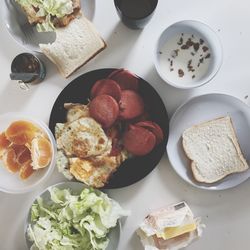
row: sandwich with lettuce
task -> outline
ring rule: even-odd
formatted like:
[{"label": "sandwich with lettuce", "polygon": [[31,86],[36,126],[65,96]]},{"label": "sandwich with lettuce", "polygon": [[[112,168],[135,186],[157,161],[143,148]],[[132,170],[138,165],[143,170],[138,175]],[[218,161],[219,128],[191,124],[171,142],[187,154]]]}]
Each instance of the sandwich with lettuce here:
[{"label": "sandwich with lettuce", "polygon": [[36,26],[38,32],[56,32],[56,40],[52,43],[45,44],[39,43],[40,50],[44,54],[56,65],[59,71],[64,78],[67,78],[106,48],[106,44],[105,42],[91,21],[88,20],[81,11],[80,0],[15,0],[23,9],[27,17],[30,24]]},{"label": "sandwich with lettuce", "polygon": [[80,4],[80,0],[15,0],[21,7],[24,11],[27,17],[30,24],[35,25],[39,32],[45,32],[54,31],[58,27],[64,27],[69,24],[71,20],[75,19],[80,12],[81,8]]}]

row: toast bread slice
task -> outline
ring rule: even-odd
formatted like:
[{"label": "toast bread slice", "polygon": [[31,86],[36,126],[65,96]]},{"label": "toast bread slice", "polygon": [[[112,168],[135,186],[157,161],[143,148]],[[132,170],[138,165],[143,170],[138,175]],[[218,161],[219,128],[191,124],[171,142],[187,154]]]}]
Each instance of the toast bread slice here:
[{"label": "toast bread slice", "polygon": [[229,115],[192,126],[184,131],[182,137],[182,143],[185,154],[191,161],[191,169],[194,177],[198,182],[209,183],[214,183],[233,173],[243,172],[249,168],[248,164],[242,153],[232,121]]},{"label": "toast bread slice", "polygon": [[56,39],[54,43],[50,44],[39,44],[41,50],[57,67],[59,71],[63,77],[67,78],[99,53],[106,48],[106,44],[97,31],[93,24],[83,15],[71,21],[70,25],[66,27],[56,29]]}]

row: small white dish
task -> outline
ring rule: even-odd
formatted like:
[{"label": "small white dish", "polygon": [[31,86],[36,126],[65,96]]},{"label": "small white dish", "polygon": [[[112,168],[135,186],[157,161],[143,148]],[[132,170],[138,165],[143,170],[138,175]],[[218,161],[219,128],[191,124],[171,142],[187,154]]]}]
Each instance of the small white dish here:
[{"label": "small white dish", "polygon": [[[30,51],[40,52],[39,43],[51,43],[55,41],[56,37],[55,32],[40,32],[42,33],[37,32],[36,27],[29,24],[27,18],[24,13],[20,6],[13,0],[4,0],[0,10],[2,21],[6,25],[7,29],[12,37],[13,37],[15,41]],[[95,9],[95,0],[81,0],[81,5],[85,16],[90,20],[92,20],[94,15]]]},{"label": "small white dish", "polygon": [[51,143],[52,147],[52,158],[50,164],[46,168],[38,170],[34,173],[26,180],[21,180],[18,173],[10,173],[4,166],[2,161],[0,161],[0,191],[13,194],[24,193],[32,191],[38,185],[46,180],[51,174],[54,168],[56,160],[56,143],[53,135],[45,123],[36,119],[31,118],[27,115],[15,113],[7,113],[0,116],[0,132],[5,131],[10,124],[15,121],[22,120],[30,121],[35,124],[43,130],[47,135]]},{"label": "small white dish", "polygon": [[[185,89],[189,89],[201,86],[209,82],[216,74],[222,65],[223,56],[221,43],[216,33],[207,25],[198,21],[189,20],[185,20],[173,24],[164,30],[157,41],[157,44],[154,53],[154,61],[156,69],[161,78],[167,83],[177,88]],[[177,44],[181,36],[184,36],[184,42],[190,38],[197,42],[201,39],[203,40],[204,44],[200,45],[198,51],[194,51],[181,49],[182,44]],[[179,65],[183,65],[182,70],[186,71],[183,77],[179,77],[178,70],[180,69]],[[188,70],[188,63],[191,59],[195,70],[194,72]],[[173,51],[178,49],[179,53],[176,58],[172,59]],[[205,44],[210,50],[205,53],[203,50]],[[173,65],[172,60],[176,63],[178,65]],[[202,63],[198,64],[200,59],[202,59]],[[204,58],[209,54],[209,58]],[[176,49],[172,49],[174,45]],[[176,61],[178,57],[178,63]]]},{"label": "small white dish", "polygon": [[167,151],[170,163],[178,175],[184,180],[194,186],[202,189],[215,190],[222,190],[234,187],[247,180],[250,176],[250,169],[244,172],[232,174],[219,181],[212,184],[206,184],[197,182],[193,177],[190,165],[190,161],[185,154],[182,145],[182,134],[184,130],[196,124],[223,116],[229,115],[232,119],[233,124],[237,135],[238,140],[244,156],[250,165],[250,150],[249,146],[250,136],[250,107],[238,99],[232,96],[221,94],[207,94],[199,96],[193,98],[178,108],[172,117],[170,123],[170,134],[167,146]]},{"label": "small white dish", "polygon": [[[69,189],[76,194],[80,194],[83,189],[86,188],[90,188],[85,185],[85,184],[77,182],[62,182],[51,186],[47,188],[33,201],[27,214],[25,226],[24,231],[26,242],[26,243],[29,250],[32,245],[32,244],[27,235],[27,228],[30,223],[31,207],[38,197],[42,197],[44,201],[46,205],[46,203],[51,201],[50,197],[49,188],[53,187],[57,187],[59,189]],[[119,219],[116,226],[117,227],[112,228],[108,236],[109,238],[109,244],[106,250],[117,250],[119,245],[121,230],[121,224]]]}]

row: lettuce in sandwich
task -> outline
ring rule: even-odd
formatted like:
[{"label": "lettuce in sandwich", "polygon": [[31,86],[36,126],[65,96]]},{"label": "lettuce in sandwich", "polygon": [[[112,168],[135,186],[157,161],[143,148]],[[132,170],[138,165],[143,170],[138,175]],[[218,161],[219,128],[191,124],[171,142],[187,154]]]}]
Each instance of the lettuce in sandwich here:
[{"label": "lettuce in sandwich", "polygon": [[36,26],[38,31],[41,32],[54,31],[55,27],[53,21],[56,18],[62,18],[73,13],[74,9],[72,0],[16,0],[16,1],[25,11],[28,16],[30,16],[33,20],[37,19],[38,20]]}]

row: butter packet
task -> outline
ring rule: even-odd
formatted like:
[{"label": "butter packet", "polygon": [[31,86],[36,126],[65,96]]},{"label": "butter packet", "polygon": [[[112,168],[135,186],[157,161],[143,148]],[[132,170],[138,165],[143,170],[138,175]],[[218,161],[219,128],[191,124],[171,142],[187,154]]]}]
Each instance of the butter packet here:
[{"label": "butter packet", "polygon": [[162,208],[155,211],[149,214],[144,220],[137,231],[137,233],[140,238],[145,250],[176,250],[181,249],[189,245],[193,241],[198,238],[201,237],[203,229],[205,225],[201,223],[200,218],[194,218],[192,211],[189,207],[185,202],[182,202],[177,204]]}]

